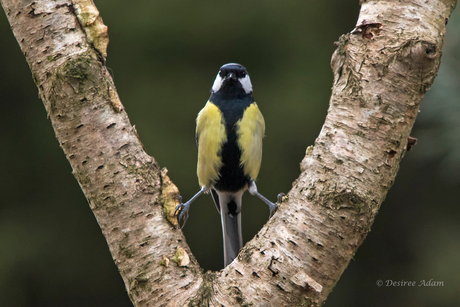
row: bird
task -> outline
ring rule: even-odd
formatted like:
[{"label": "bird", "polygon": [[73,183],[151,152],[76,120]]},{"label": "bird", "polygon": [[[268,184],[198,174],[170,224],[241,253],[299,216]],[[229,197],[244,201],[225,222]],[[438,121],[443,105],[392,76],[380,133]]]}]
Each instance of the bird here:
[{"label": "bird", "polygon": [[183,228],[189,216],[190,205],[203,193],[210,193],[221,217],[224,253],[224,266],[230,264],[237,256],[243,245],[241,219],[242,197],[246,189],[252,195],[256,196],[268,205],[271,218],[284,194],[280,193],[277,198],[277,203],[273,203],[259,193],[255,182],[260,169],[262,157],[262,142],[265,132],[265,121],[253,97],[253,87],[245,66],[235,63],[227,63],[220,68],[211,89],[211,94],[204,107],[199,113],[196,120],[196,142],[198,149],[197,176],[201,190],[185,203],[179,195],[180,202],[175,211],[179,225],[183,219]]}]

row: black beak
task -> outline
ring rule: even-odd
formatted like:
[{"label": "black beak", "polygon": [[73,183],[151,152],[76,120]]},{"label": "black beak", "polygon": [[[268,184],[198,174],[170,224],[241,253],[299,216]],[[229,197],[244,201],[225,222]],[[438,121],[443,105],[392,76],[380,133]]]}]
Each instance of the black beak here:
[{"label": "black beak", "polygon": [[227,75],[227,79],[231,79],[235,81],[236,79],[237,81],[237,77],[235,73],[230,73]]}]

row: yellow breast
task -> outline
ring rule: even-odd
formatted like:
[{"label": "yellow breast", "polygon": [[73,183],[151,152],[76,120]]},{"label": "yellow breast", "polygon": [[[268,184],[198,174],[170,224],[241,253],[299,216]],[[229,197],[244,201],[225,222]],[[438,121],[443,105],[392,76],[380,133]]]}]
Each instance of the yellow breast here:
[{"label": "yellow breast", "polygon": [[242,153],[241,158],[241,166],[243,167],[244,173],[254,180],[257,178],[260,168],[262,156],[262,141],[265,131],[265,124],[264,119],[256,103],[254,102],[246,109],[241,119],[237,123],[238,144]]},{"label": "yellow breast", "polygon": [[197,122],[196,133],[198,140],[198,155],[197,174],[200,186],[203,187],[211,187],[219,178],[219,170],[222,165],[221,152],[222,146],[227,140],[225,128],[225,123],[221,112],[218,107],[209,101],[199,113],[196,122]]}]

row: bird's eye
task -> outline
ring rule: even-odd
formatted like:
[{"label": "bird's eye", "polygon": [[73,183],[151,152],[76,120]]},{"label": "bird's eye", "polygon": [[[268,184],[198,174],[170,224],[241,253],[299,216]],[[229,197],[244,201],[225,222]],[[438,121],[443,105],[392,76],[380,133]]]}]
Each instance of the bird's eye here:
[{"label": "bird's eye", "polygon": [[222,69],[221,71],[220,69],[218,74],[222,77],[223,75]]},{"label": "bird's eye", "polygon": [[246,72],[242,72],[242,77],[245,77],[246,76]]}]

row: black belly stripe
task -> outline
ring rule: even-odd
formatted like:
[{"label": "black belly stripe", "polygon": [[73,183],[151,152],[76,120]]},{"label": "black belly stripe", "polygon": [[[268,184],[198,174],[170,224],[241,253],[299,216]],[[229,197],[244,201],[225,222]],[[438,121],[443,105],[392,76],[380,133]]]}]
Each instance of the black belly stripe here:
[{"label": "black belly stripe", "polygon": [[254,102],[252,95],[246,95],[242,97],[226,99],[227,98],[213,93],[209,100],[215,104],[222,112],[225,122],[227,137],[227,142],[223,144],[221,154],[223,164],[219,171],[220,176],[218,180],[214,185],[215,189],[220,191],[235,192],[240,190],[246,186],[250,180],[249,176],[245,175],[243,169],[240,164],[241,155],[241,151],[238,145],[235,123],[242,118],[246,108]]},{"label": "black belly stripe", "polygon": [[231,132],[227,134],[228,139],[226,143],[223,145],[221,154],[223,164],[219,172],[220,177],[214,186],[217,190],[222,191],[235,192],[242,189],[243,187],[247,185],[249,181],[249,177],[245,175],[243,169],[240,165],[241,151],[238,146],[236,138],[236,134],[233,129]]}]

